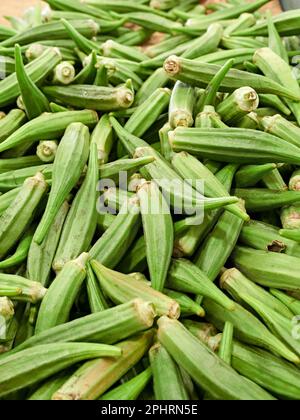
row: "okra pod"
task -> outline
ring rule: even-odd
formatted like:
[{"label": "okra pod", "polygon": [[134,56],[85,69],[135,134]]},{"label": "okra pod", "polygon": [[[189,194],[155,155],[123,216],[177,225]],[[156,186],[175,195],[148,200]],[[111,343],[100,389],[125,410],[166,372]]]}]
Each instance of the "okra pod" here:
[{"label": "okra pod", "polygon": [[13,298],[15,300],[23,301],[27,302],[36,303],[43,299],[47,291],[41,284],[37,282],[31,281],[21,276],[8,274],[0,273],[0,289],[9,288],[14,288],[19,290],[18,295]]},{"label": "okra pod", "polygon": [[151,345],[153,337],[153,331],[151,330],[142,334],[134,336],[130,339],[120,342],[115,347],[123,354],[119,357],[102,357],[83,364],[55,394],[52,398],[54,400],[94,400],[98,398],[103,394],[142,358]]},{"label": "okra pod", "polygon": [[32,393],[27,399],[28,400],[33,400],[37,401],[40,400],[44,401],[51,400],[52,396],[67,380],[70,375],[70,373],[68,376],[68,373],[63,371],[59,374],[53,376],[47,380]]},{"label": "okra pod", "polygon": [[123,45],[113,40],[109,40],[102,44],[101,48],[103,52],[103,55],[107,57],[118,58],[123,58],[129,60],[138,62],[142,62],[148,58],[147,55],[142,52],[136,47],[132,47]]},{"label": "okra pod", "polygon": [[227,164],[215,174],[217,179],[222,183],[228,192],[232,191],[231,190],[236,171],[238,170],[239,166],[238,164]]},{"label": "okra pod", "polygon": [[53,78],[52,82],[54,83],[52,84],[58,84],[67,85],[73,82],[74,81],[76,72],[74,66],[68,61],[63,61],[57,65],[54,70]]},{"label": "okra pod", "polygon": [[273,163],[268,163],[260,165],[247,165],[243,166],[236,172],[235,179],[237,187],[242,188],[251,187],[255,186],[258,182],[262,180],[264,176],[273,170],[277,168],[277,165]]},{"label": "okra pod", "polygon": [[283,41],[280,37],[280,36],[272,19],[272,16],[270,12],[269,12],[267,16],[268,29],[269,41],[269,48],[275,53],[282,58],[285,62],[289,63],[289,58],[285,47]]},{"label": "okra pod", "polygon": [[146,254],[152,287],[156,290],[161,291],[163,290],[172,256],[173,246],[173,222],[169,207],[164,197],[157,186],[154,182],[148,182],[141,185],[138,191],[137,196],[140,202],[142,221],[146,247]]},{"label": "okra pod", "polygon": [[134,98],[134,94],[129,82],[124,85],[117,87],[113,87],[86,85],[53,86],[48,86],[43,88],[43,92],[50,98],[55,101],[58,100],[61,102],[80,108],[86,108],[104,111],[111,111],[129,107],[132,105]]},{"label": "okra pod", "polygon": [[153,377],[154,391],[156,400],[189,400],[188,395],[184,385],[179,367],[162,344],[156,343],[149,349],[149,356]]},{"label": "okra pod", "polygon": [[58,147],[56,157],[53,165],[52,180],[52,184],[46,209],[34,236],[34,240],[39,244],[43,241],[49,230],[60,208],[67,197],[78,181],[81,175],[88,158],[89,150],[89,134],[88,127],[80,123],[74,123],[69,125]]},{"label": "okra pod", "polygon": [[[298,275],[299,265],[298,258],[293,256],[283,254],[264,251],[238,246],[235,249],[232,255],[232,259],[238,269],[250,279],[260,285],[274,288],[290,290],[296,290],[299,288]],[[256,264],[252,264],[254,260]]]},{"label": "okra pod", "polygon": [[38,346],[32,349],[27,349],[13,355],[7,357],[2,361],[0,369],[1,373],[0,388],[0,395],[2,396],[31,385],[48,377],[72,365],[84,360],[107,356],[108,357],[118,357],[122,354],[120,348],[115,347],[102,344],[70,343],[60,343],[58,344],[49,344],[42,346]]},{"label": "okra pod", "polygon": [[97,222],[97,210],[96,206],[97,200],[97,186],[99,175],[97,153],[97,148],[95,144],[91,144],[89,162],[86,176],[72,203],[63,227],[60,239],[53,262],[53,269],[57,272],[63,269],[66,263],[76,258],[82,253],[88,251],[95,233]]},{"label": "okra pod", "polygon": [[86,278],[87,285],[86,283],[89,305],[92,313],[100,312],[105,310],[109,308],[109,306],[101,289],[98,283],[91,267],[89,263],[87,266],[87,280]]},{"label": "okra pod", "polygon": [[101,118],[99,122],[92,133],[91,138],[91,144],[95,143],[97,145],[98,155],[98,160],[99,164],[103,164],[108,162],[109,156],[113,145],[114,139],[113,131],[111,126],[109,122],[109,118],[107,114],[104,114]]},{"label": "okra pod", "polygon": [[257,212],[268,211],[274,209],[280,208],[284,206],[299,202],[300,198],[300,194],[299,191],[289,191],[271,190],[263,188],[253,188],[245,189],[237,188],[232,192],[237,196],[244,200],[246,208],[251,212]]},{"label": "okra pod", "polygon": [[300,208],[298,204],[282,208],[280,213],[280,217],[283,229],[296,229],[296,230],[300,228],[300,213],[299,215]]},{"label": "okra pod", "polygon": [[5,269],[19,265],[24,261],[26,260],[33,237],[34,230],[33,227],[27,231],[23,236],[20,241],[13,255],[10,256],[4,260],[3,259],[0,263],[0,269]]},{"label": "okra pod", "polygon": [[7,139],[14,131],[15,131],[19,128],[24,124],[26,120],[26,116],[25,114],[22,110],[16,109],[12,109],[11,111],[0,120],[0,143]]},{"label": "okra pod", "polygon": [[230,366],[231,366],[233,346],[233,326],[230,322],[226,322],[224,326],[219,349],[218,352],[218,356],[225,362]]},{"label": "okra pod", "polygon": [[294,314],[283,304],[266,290],[254,283],[246,277],[239,271],[235,268],[224,271],[220,279],[220,284],[221,288],[229,292],[230,295],[238,302],[242,305],[250,306],[247,300],[248,297],[254,298],[262,304],[274,310],[279,313],[283,316],[291,320]]},{"label": "okra pod", "polygon": [[[81,33],[78,31],[74,25],[74,21],[72,21],[72,24],[65,19],[62,19],[60,23],[63,24],[65,31],[70,38],[74,41],[79,50],[87,54],[91,53],[93,50],[98,51],[100,48],[95,42],[87,38]],[[93,22],[95,21],[90,21]]]},{"label": "okra pod", "polygon": [[[164,62],[164,68],[169,77],[188,83],[194,86],[205,87],[220,69],[220,65],[206,63],[198,60],[196,61],[183,58],[172,55]],[[270,93],[285,97],[295,101],[299,101],[300,95],[297,91],[286,88],[278,83],[267,77],[250,73],[232,68],[227,74],[220,87],[220,91],[231,92],[238,88],[245,86],[251,86],[258,93]]]},{"label": "okra pod", "polygon": [[163,291],[166,295],[175,300],[176,300],[180,307],[181,316],[194,315],[196,315],[200,317],[204,317],[205,313],[204,309],[187,295],[186,294],[175,291],[168,289],[164,289]]},{"label": "okra pod", "polygon": [[[170,320],[166,317],[162,317],[159,321],[158,339],[178,364],[186,370],[191,376],[205,391],[210,393],[215,398],[231,400],[242,400],[247,399],[258,400],[273,399],[273,397],[257,385],[236,374],[236,372],[196,338],[179,322],[174,320]],[[214,365],[214,376],[211,369]]]},{"label": "okra pod", "polygon": [[173,129],[179,126],[189,127],[193,125],[193,112],[195,101],[195,95],[194,88],[190,86],[179,81],[177,81],[173,89],[170,101],[169,110],[169,124]]},{"label": "okra pod", "polygon": [[279,232],[282,237],[285,238],[298,242],[300,242],[300,230],[288,229],[281,229]]},{"label": "okra pod", "polygon": [[300,128],[284,118],[281,114],[277,114],[273,116],[266,116],[260,119],[259,120],[259,124],[264,131],[276,136],[298,147],[300,146],[299,138],[300,132]]},{"label": "okra pod", "polygon": [[235,311],[226,311],[218,304],[210,299],[204,299],[203,303],[206,313],[206,319],[214,324],[219,330],[223,330],[225,322],[231,322],[234,327],[234,337],[235,337],[245,343],[266,349],[277,355],[281,355],[285,359],[294,363],[299,363],[299,357],[293,352],[274,335],[270,332],[264,324],[250,312],[237,303],[235,305]]},{"label": "okra pod", "polygon": [[0,297],[0,310],[1,324],[0,339],[0,343],[4,342],[9,341],[9,326],[12,320],[15,313],[14,308],[13,302],[7,297]]},{"label": "okra pod", "polygon": [[172,34],[176,33],[176,29],[183,27],[180,23],[159,15],[152,13],[144,12],[132,12],[125,15],[128,21],[132,23],[155,32],[155,31]]},{"label": "okra pod", "polygon": [[289,189],[292,190],[296,191],[300,190],[300,172],[297,168],[292,174],[289,183]]},{"label": "okra pod", "polygon": [[224,36],[229,36],[242,29],[247,28],[253,26],[256,22],[256,20],[253,14],[247,13],[242,13],[236,20],[236,21],[224,29]]},{"label": "okra pod", "polygon": [[140,88],[135,96],[134,106],[135,105],[139,106],[140,105],[148,99],[157,89],[162,88],[166,85],[169,80],[168,76],[166,74],[162,68],[158,68],[147,78]]},{"label": "okra pod", "polygon": [[27,156],[8,159],[0,159],[0,174],[9,172],[11,171],[29,167],[36,166],[42,163],[41,162],[41,161],[37,156],[33,155],[31,156]]},{"label": "okra pod", "polygon": [[39,173],[43,174],[44,178],[47,180],[51,179],[52,173],[53,165],[49,164],[49,165],[45,164],[43,165],[24,167],[24,169],[19,169],[13,170],[6,172],[0,174],[0,191],[7,191],[18,188],[18,187],[22,186],[26,179],[35,175],[39,172]]},{"label": "okra pod", "polygon": [[299,315],[300,313],[300,304],[299,300],[295,299],[294,297],[290,296],[283,292],[279,290],[275,289],[270,289],[270,293],[274,296],[280,301],[295,315]]},{"label": "okra pod", "polygon": [[126,302],[131,299],[140,298],[145,300],[145,301],[153,303],[158,315],[165,314],[173,318],[178,318],[180,314],[180,308],[178,303],[173,299],[154,289],[146,282],[135,279],[133,276],[127,275],[111,270],[94,260],[92,260],[91,265],[104,291],[112,301],[118,304]]},{"label": "okra pod", "polygon": [[58,145],[57,141],[53,140],[48,140],[44,141],[41,141],[38,146],[36,152],[37,156],[41,161],[46,163],[53,162],[55,158],[58,146]]},{"label": "okra pod", "polygon": [[96,112],[91,110],[84,110],[82,111],[69,111],[62,113],[44,114],[37,118],[36,118],[25,124],[13,133],[4,141],[0,145],[0,151],[2,152],[20,145],[29,144],[34,141],[41,140],[45,140],[59,138],[63,135],[68,126],[73,123],[79,123],[87,125],[89,127],[94,127],[98,121],[98,116]]}]

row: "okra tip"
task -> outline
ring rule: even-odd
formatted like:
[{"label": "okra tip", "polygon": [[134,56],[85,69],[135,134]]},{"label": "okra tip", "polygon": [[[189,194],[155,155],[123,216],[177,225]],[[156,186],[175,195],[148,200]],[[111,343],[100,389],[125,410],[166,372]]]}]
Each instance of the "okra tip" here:
[{"label": "okra tip", "polygon": [[180,63],[180,58],[175,55],[172,55],[166,59],[163,66],[164,69],[167,74],[172,77],[176,75],[180,72],[181,68]]},{"label": "okra tip", "polygon": [[7,297],[0,297],[0,314],[5,318],[11,317],[13,316],[15,312],[14,310],[14,306],[11,300]]},{"label": "okra tip", "polygon": [[156,316],[156,312],[154,306],[151,302],[147,302],[143,300],[138,298],[133,301],[134,307],[135,307],[140,318],[143,324],[144,325],[150,328],[153,325],[154,319]]},{"label": "okra tip", "polygon": [[226,269],[220,277],[219,283],[221,288],[222,289],[226,289],[226,285],[229,280],[230,282],[230,278],[232,278],[235,274],[239,272],[236,268],[232,268],[230,269]]}]

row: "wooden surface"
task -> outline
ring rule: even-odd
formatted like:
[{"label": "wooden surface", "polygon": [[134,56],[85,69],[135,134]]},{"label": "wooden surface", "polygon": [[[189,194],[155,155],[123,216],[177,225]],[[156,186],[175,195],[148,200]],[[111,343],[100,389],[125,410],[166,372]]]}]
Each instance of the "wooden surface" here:
[{"label": "wooden surface", "polygon": [[[23,11],[27,8],[38,3],[38,0],[0,0],[0,24],[7,24],[3,16],[9,15],[16,16],[21,16]],[[269,10],[270,8],[274,14],[280,12],[280,6],[278,0],[272,0],[268,6]],[[208,2],[221,2],[224,0],[210,0]]]}]

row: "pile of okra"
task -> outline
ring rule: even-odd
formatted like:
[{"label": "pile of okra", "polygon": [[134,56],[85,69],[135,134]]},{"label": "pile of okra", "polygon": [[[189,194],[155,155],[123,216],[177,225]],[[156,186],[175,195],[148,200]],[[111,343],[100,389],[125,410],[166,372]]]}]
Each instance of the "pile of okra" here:
[{"label": "pile of okra", "polygon": [[195,0],[47,0],[46,9],[39,5],[26,11],[22,18],[6,17],[12,26],[0,26],[0,400],[253,400],[300,399],[300,73],[300,9],[273,16],[263,7],[269,0],[244,1],[235,0],[202,6]]}]

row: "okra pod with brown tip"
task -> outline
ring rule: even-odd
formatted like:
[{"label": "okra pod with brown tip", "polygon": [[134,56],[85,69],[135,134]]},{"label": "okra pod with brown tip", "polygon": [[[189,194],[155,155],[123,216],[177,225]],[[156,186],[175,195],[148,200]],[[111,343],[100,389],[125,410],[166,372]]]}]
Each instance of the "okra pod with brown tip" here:
[{"label": "okra pod with brown tip", "polygon": [[52,400],[94,400],[98,398],[132,368],[144,355],[152,344],[153,336],[153,331],[150,330],[117,344],[116,348],[122,353],[120,357],[102,357],[83,364],[53,396]]},{"label": "okra pod with brown tip", "polygon": [[277,299],[264,289],[253,282],[243,275],[240,271],[235,268],[224,271],[220,279],[220,284],[221,288],[229,292],[230,295],[238,302],[242,305],[250,306],[247,300],[248,296],[252,297],[263,304],[279,313],[288,319],[292,319],[293,314],[281,301]]},{"label": "okra pod with brown tip", "polygon": [[45,193],[48,187],[43,175],[38,172],[35,176],[26,180],[15,198],[1,216],[0,219],[0,238],[1,243],[0,248],[0,255],[2,259],[17,242],[24,232],[34,217],[34,213]]},{"label": "okra pod with brown tip", "polygon": [[135,298],[140,298],[148,302],[152,302],[159,316],[160,315],[165,314],[174,318],[178,318],[180,314],[180,308],[178,303],[173,299],[154,289],[148,283],[136,279],[132,276],[123,274],[109,269],[96,261],[92,260],[91,264],[103,290],[114,303],[119,304]]},{"label": "okra pod with brown tip", "polygon": [[63,324],[68,320],[71,309],[86,275],[86,264],[89,257],[88,253],[82,253],[77,259],[67,262],[60,273],[51,284],[48,290],[47,294],[40,307],[36,323],[35,332],[37,334],[57,325]]},{"label": "okra pod with brown tip", "polygon": [[89,128],[81,123],[74,123],[69,125],[58,147],[55,160],[53,165],[52,180],[52,184],[46,209],[36,231],[34,239],[38,244],[41,244],[48,232],[60,208],[67,197],[78,181],[81,175],[88,158],[89,150]]},{"label": "okra pod with brown tip", "polygon": [[[186,370],[191,376],[193,380],[201,386],[201,388],[208,392],[215,398],[219,399],[242,400],[247,399],[257,400],[274,399],[272,396],[251,381],[246,380],[236,372],[196,338],[178,321],[168,319],[167,317],[161,317],[158,322],[159,327],[158,334],[158,339],[178,364]],[[212,365],[214,373],[212,376]]]},{"label": "okra pod with brown tip", "polygon": [[107,356],[115,359],[121,355],[121,349],[114,346],[110,346],[102,344],[74,343],[55,343],[24,350],[15,354],[6,356],[1,364],[0,395],[3,396],[36,383],[72,365],[84,360]]},{"label": "okra pod with brown tip", "polygon": [[[232,260],[238,269],[251,280],[263,286],[281,289],[292,290],[297,290],[299,287],[298,274],[300,266],[299,258],[283,254],[252,249],[247,247],[237,246],[232,255]],[[252,264],[254,260],[256,264]]]}]

